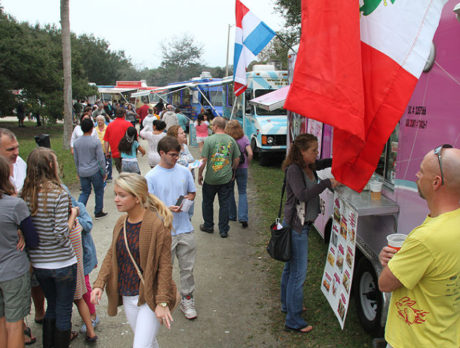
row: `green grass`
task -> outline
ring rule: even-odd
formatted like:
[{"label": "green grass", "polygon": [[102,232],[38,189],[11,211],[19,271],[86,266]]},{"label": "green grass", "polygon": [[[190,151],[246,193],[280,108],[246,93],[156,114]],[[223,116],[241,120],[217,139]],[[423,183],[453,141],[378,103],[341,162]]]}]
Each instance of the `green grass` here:
[{"label": "green grass", "polygon": [[0,127],[9,129],[15,133],[20,146],[19,150],[21,158],[26,161],[29,154],[33,149],[37,147],[34,137],[35,135],[44,134],[49,134],[50,136],[51,147],[55,152],[57,156],[61,171],[61,178],[67,186],[71,186],[78,182],[74,160],[70,150],[63,150],[63,124],[57,124],[39,127],[35,127],[35,122],[25,122],[26,128],[20,128],[17,126],[17,122],[0,122]]},{"label": "green grass", "polygon": [[255,198],[258,212],[257,221],[258,225],[263,227],[260,232],[263,241],[260,245],[260,255],[264,255],[262,268],[266,269],[272,300],[264,303],[272,307],[271,316],[272,326],[271,331],[277,339],[279,346],[286,347],[348,347],[353,348],[372,347],[372,337],[364,331],[358,320],[354,302],[352,297],[344,329],[342,332],[337,319],[320,289],[320,285],[326,257],[327,246],[321,236],[315,231],[309,235],[309,256],[307,276],[304,288],[304,302],[307,308],[306,319],[315,329],[307,335],[283,332],[285,316],[280,310],[279,295],[279,287],[282,269],[285,263],[272,260],[265,251],[265,245],[269,238],[269,227],[278,213],[283,176],[280,166],[262,167],[254,160],[250,168],[251,183],[255,188],[256,194]]}]

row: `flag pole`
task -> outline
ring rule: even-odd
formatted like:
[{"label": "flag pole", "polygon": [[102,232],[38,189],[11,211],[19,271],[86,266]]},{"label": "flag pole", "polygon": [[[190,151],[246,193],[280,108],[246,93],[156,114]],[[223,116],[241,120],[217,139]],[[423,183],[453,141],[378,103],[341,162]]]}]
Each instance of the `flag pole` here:
[{"label": "flag pole", "polygon": [[229,58],[229,54],[230,36],[230,31],[232,26],[233,26],[232,24],[228,24],[228,30],[227,45],[226,62],[225,76],[228,76],[228,71],[229,69],[228,64]]},{"label": "flag pole", "polygon": [[282,35],[279,35],[276,31],[275,34],[276,36],[281,42],[282,43],[290,49],[295,53],[297,54],[297,51],[280,36]]}]

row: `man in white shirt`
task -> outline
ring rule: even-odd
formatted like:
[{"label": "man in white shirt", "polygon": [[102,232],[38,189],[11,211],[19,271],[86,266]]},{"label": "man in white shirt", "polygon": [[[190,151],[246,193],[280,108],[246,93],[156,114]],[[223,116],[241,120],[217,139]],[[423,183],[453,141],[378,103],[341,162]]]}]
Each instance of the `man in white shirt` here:
[{"label": "man in white shirt", "polygon": [[17,192],[21,191],[26,175],[26,164],[24,160],[19,156],[19,146],[18,142],[14,133],[8,129],[0,128],[0,155],[4,156],[8,161],[10,165],[11,171],[10,181],[14,184]]}]

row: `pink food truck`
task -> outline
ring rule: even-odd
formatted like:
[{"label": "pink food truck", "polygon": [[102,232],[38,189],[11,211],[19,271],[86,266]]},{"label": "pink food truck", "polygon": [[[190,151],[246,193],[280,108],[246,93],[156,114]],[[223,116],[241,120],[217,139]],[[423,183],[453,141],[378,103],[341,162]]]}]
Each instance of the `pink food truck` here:
[{"label": "pink food truck", "polygon": [[[373,177],[383,182],[382,199],[377,201],[371,200],[368,189],[359,194],[346,187],[340,194],[345,201],[352,206],[359,216],[356,234],[356,247],[352,286],[359,317],[364,328],[378,337],[383,333],[390,295],[379,292],[377,281],[382,268],[378,260],[378,255],[383,246],[387,244],[386,236],[393,233],[407,234],[424,220],[428,211],[424,200],[419,196],[416,184],[416,173],[425,154],[441,144],[450,144],[455,147],[460,148],[460,20],[456,12],[460,13],[460,0],[449,0],[444,8],[440,23],[435,35],[430,55],[414,92],[399,122],[387,142]],[[320,158],[332,157],[332,127],[296,114],[288,113],[288,144],[300,133],[312,133],[317,135],[320,143]],[[316,229],[326,241],[329,241],[334,218],[334,192],[327,190],[321,194],[321,214],[315,222]],[[291,54],[289,58],[291,73],[295,62],[295,54]]]}]

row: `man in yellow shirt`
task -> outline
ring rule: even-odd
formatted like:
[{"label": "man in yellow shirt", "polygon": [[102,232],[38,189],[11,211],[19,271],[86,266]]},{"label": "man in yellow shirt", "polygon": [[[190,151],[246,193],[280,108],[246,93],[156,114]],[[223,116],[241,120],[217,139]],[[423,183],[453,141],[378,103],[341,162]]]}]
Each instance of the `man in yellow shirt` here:
[{"label": "man in yellow shirt", "polygon": [[459,348],[460,342],[460,150],[448,145],[442,145],[425,155],[417,175],[417,184],[420,196],[426,200],[430,213],[422,224],[410,232],[401,249],[397,251],[385,246],[380,253],[380,261],[384,267],[379,279],[379,287],[381,291],[392,293],[385,332],[385,338],[390,347],[398,348],[411,347],[426,347]]}]

